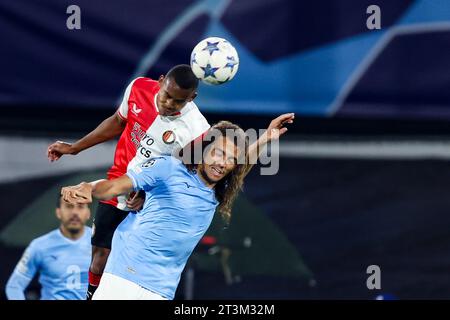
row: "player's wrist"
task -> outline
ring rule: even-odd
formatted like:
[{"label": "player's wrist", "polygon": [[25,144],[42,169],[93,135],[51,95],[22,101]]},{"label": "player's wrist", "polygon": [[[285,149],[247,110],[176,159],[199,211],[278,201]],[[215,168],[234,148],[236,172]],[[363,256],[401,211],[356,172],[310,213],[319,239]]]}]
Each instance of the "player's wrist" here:
[{"label": "player's wrist", "polygon": [[76,155],[82,150],[77,146],[76,142],[75,144],[69,144],[69,153],[72,155]]}]

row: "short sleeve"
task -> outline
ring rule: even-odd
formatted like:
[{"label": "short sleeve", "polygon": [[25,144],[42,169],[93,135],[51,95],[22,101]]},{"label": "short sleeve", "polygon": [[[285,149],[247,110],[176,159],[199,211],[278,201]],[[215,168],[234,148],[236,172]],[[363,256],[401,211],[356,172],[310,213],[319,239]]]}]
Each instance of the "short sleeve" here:
[{"label": "short sleeve", "polygon": [[172,169],[174,160],[169,156],[163,157],[152,158],[148,160],[139,166],[134,167],[129,169],[126,174],[131,179],[133,184],[133,188],[135,191],[142,190],[146,191],[154,187],[159,183],[164,180],[168,178]]},{"label": "short sleeve", "polygon": [[124,94],[122,101],[118,109],[118,113],[120,117],[124,120],[127,120],[128,116],[128,107],[129,107],[128,103],[129,99],[132,89],[134,82],[138,79],[134,79],[127,87]]}]

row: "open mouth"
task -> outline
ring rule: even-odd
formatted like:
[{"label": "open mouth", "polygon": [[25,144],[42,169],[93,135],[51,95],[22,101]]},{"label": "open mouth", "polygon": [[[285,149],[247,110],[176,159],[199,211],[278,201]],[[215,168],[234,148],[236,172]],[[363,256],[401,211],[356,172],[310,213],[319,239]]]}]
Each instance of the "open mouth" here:
[{"label": "open mouth", "polygon": [[219,176],[221,176],[223,173],[224,172],[215,167],[211,167],[211,169],[214,175]]}]

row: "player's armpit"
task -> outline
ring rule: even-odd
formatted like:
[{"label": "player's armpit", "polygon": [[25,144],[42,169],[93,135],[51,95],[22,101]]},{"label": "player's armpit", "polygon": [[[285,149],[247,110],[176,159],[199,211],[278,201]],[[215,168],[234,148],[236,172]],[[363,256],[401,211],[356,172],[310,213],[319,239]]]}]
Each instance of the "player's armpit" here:
[{"label": "player's armpit", "polygon": [[138,192],[132,192],[129,196],[126,201],[126,204],[128,208],[134,211],[138,211],[141,210],[145,201],[145,192],[143,192],[142,190]]},{"label": "player's armpit", "polygon": [[123,129],[126,125],[127,120],[122,116],[121,115],[118,109],[115,114],[116,120],[119,126]]}]

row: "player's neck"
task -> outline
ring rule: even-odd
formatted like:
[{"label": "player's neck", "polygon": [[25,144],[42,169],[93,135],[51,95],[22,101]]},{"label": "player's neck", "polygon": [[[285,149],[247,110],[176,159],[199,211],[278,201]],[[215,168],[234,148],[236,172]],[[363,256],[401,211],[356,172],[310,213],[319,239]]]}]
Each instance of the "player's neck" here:
[{"label": "player's neck", "polygon": [[79,230],[76,232],[72,232],[67,229],[62,225],[59,228],[63,236],[71,240],[77,240],[83,236],[84,232],[84,227]]},{"label": "player's neck", "polygon": [[210,179],[206,179],[200,171],[201,170],[197,170],[197,175],[202,182],[209,188],[211,188],[211,189],[215,187],[216,183],[214,183],[210,181],[208,180]]}]

